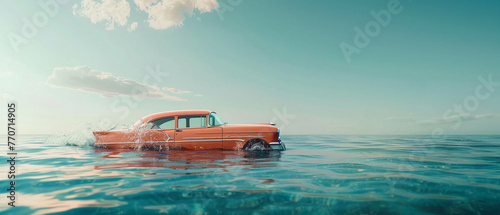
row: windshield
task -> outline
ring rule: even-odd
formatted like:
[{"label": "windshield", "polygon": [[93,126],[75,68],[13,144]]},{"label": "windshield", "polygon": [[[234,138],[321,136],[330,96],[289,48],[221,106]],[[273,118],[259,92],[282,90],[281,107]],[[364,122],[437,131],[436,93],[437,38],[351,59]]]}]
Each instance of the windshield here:
[{"label": "windshield", "polygon": [[214,112],[212,112],[209,117],[209,125],[212,126],[217,126],[225,124],[223,120]]},{"label": "windshield", "polygon": [[134,129],[138,129],[141,124],[143,123],[141,119],[138,120],[138,121],[131,126],[131,129],[136,128]]}]

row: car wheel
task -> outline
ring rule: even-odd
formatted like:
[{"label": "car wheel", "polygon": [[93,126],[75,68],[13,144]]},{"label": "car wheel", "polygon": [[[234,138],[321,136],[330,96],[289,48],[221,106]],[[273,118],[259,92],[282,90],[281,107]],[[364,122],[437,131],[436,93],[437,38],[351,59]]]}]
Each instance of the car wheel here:
[{"label": "car wheel", "polygon": [[254,140],[250,140],[246,145],[244,148],[244,150],[251,151],[262,151],[269,150],[269,146],[268,145],[265,141],[256,139]]}]

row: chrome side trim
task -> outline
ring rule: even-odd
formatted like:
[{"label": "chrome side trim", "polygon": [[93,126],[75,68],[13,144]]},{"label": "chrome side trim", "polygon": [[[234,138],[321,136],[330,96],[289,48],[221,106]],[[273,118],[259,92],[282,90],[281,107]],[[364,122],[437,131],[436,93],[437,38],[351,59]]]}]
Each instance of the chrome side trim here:
[{"label": "chrome side trim", "polygon": [[216,138],[220,139],[222,137],[185,137],[187,138],[183,138],[183,140],[186,139],[212,139]]},{"label": "chrome side trim", "polygon": [[165,131],[161,130],[167,137],[166,143],[167,142],[169,142],[171,138]]},{"label": "chrome side trim", "polygon": [[266,136],[226,136],[226,138],[232,138],[230,137],[235,138],[256,138],[254,137],[262,138]]},{"label": "chrome side trim", "polygon": [[[262,138],[266,136],[226,136],[221,138],[224,138],[222,139],[227,138],[251,138],[255,137]],[[219,139],[222,137],[187,137],[182,139],[206,139],[219,138]]]},{"label": "chrome side trim", "polygon": [[144,143],[138,142],[118,142],[102,143],[94,143],[97,144],[105,145],[110,144],[140,144],[149,143],[147,144],[156,143],[167,143],[169,142],[161,141],[156,141],[154,142],[142,142]]},{"label": "chrome side trim", "polygon": [[95,143],[98,144],[104,145],[111,144],[146,144],[171,143],[177,143],[196,142],[205,142],[224,141],[246,141],[242,139],[216,139],[214,140],[189,140],[181,141],[167,142],[163,141],[147,142],[120,142],[102,143]]},{"label": "chrome side trim", "polygon": [[223,141],[246,141],[243,139],[223,139]]},{"label": "chrome side trim", "polygon": [[191,140],[179,141],[175,141],[175,143],[193,142],[207,142],[222,141],[246,141],[242,139],[217,139],[215,140]]}]

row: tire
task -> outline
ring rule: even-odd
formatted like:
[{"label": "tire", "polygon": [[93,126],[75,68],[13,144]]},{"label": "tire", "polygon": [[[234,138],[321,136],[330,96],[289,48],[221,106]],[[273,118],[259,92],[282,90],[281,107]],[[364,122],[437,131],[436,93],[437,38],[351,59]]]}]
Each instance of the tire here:
[{"label": "tire", "polygon": [[270,150],[270,146],[269,145],[266,141],[259,139],[252,139],[247,142],[244,147],[243,150],[250,151],[265,151]]}]

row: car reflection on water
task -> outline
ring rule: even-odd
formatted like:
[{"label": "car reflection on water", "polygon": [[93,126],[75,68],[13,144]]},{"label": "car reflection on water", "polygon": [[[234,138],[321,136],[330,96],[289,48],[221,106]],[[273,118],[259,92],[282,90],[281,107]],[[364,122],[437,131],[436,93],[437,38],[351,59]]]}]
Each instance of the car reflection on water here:
[{"label": "car reflection on water", "polygon": [[112,159],[116,159],[116,162],[98,165],[94,167],[99,170],[106,169],[129,168],[149,168],[154,167],[159,168],[182,169],[219,168],[224,169],[233,166],[241,166],[245,169],[277,166],[277,162],[281,156],[281,152],[277,151],[260,151],[256,152],[240,151],[212,150],[201,151],[199,150],[175,150],[165,151],[147,150],[139,151],[131,149],[110,149],[96,148],[94,153],[106,153],[99,158]]}]

